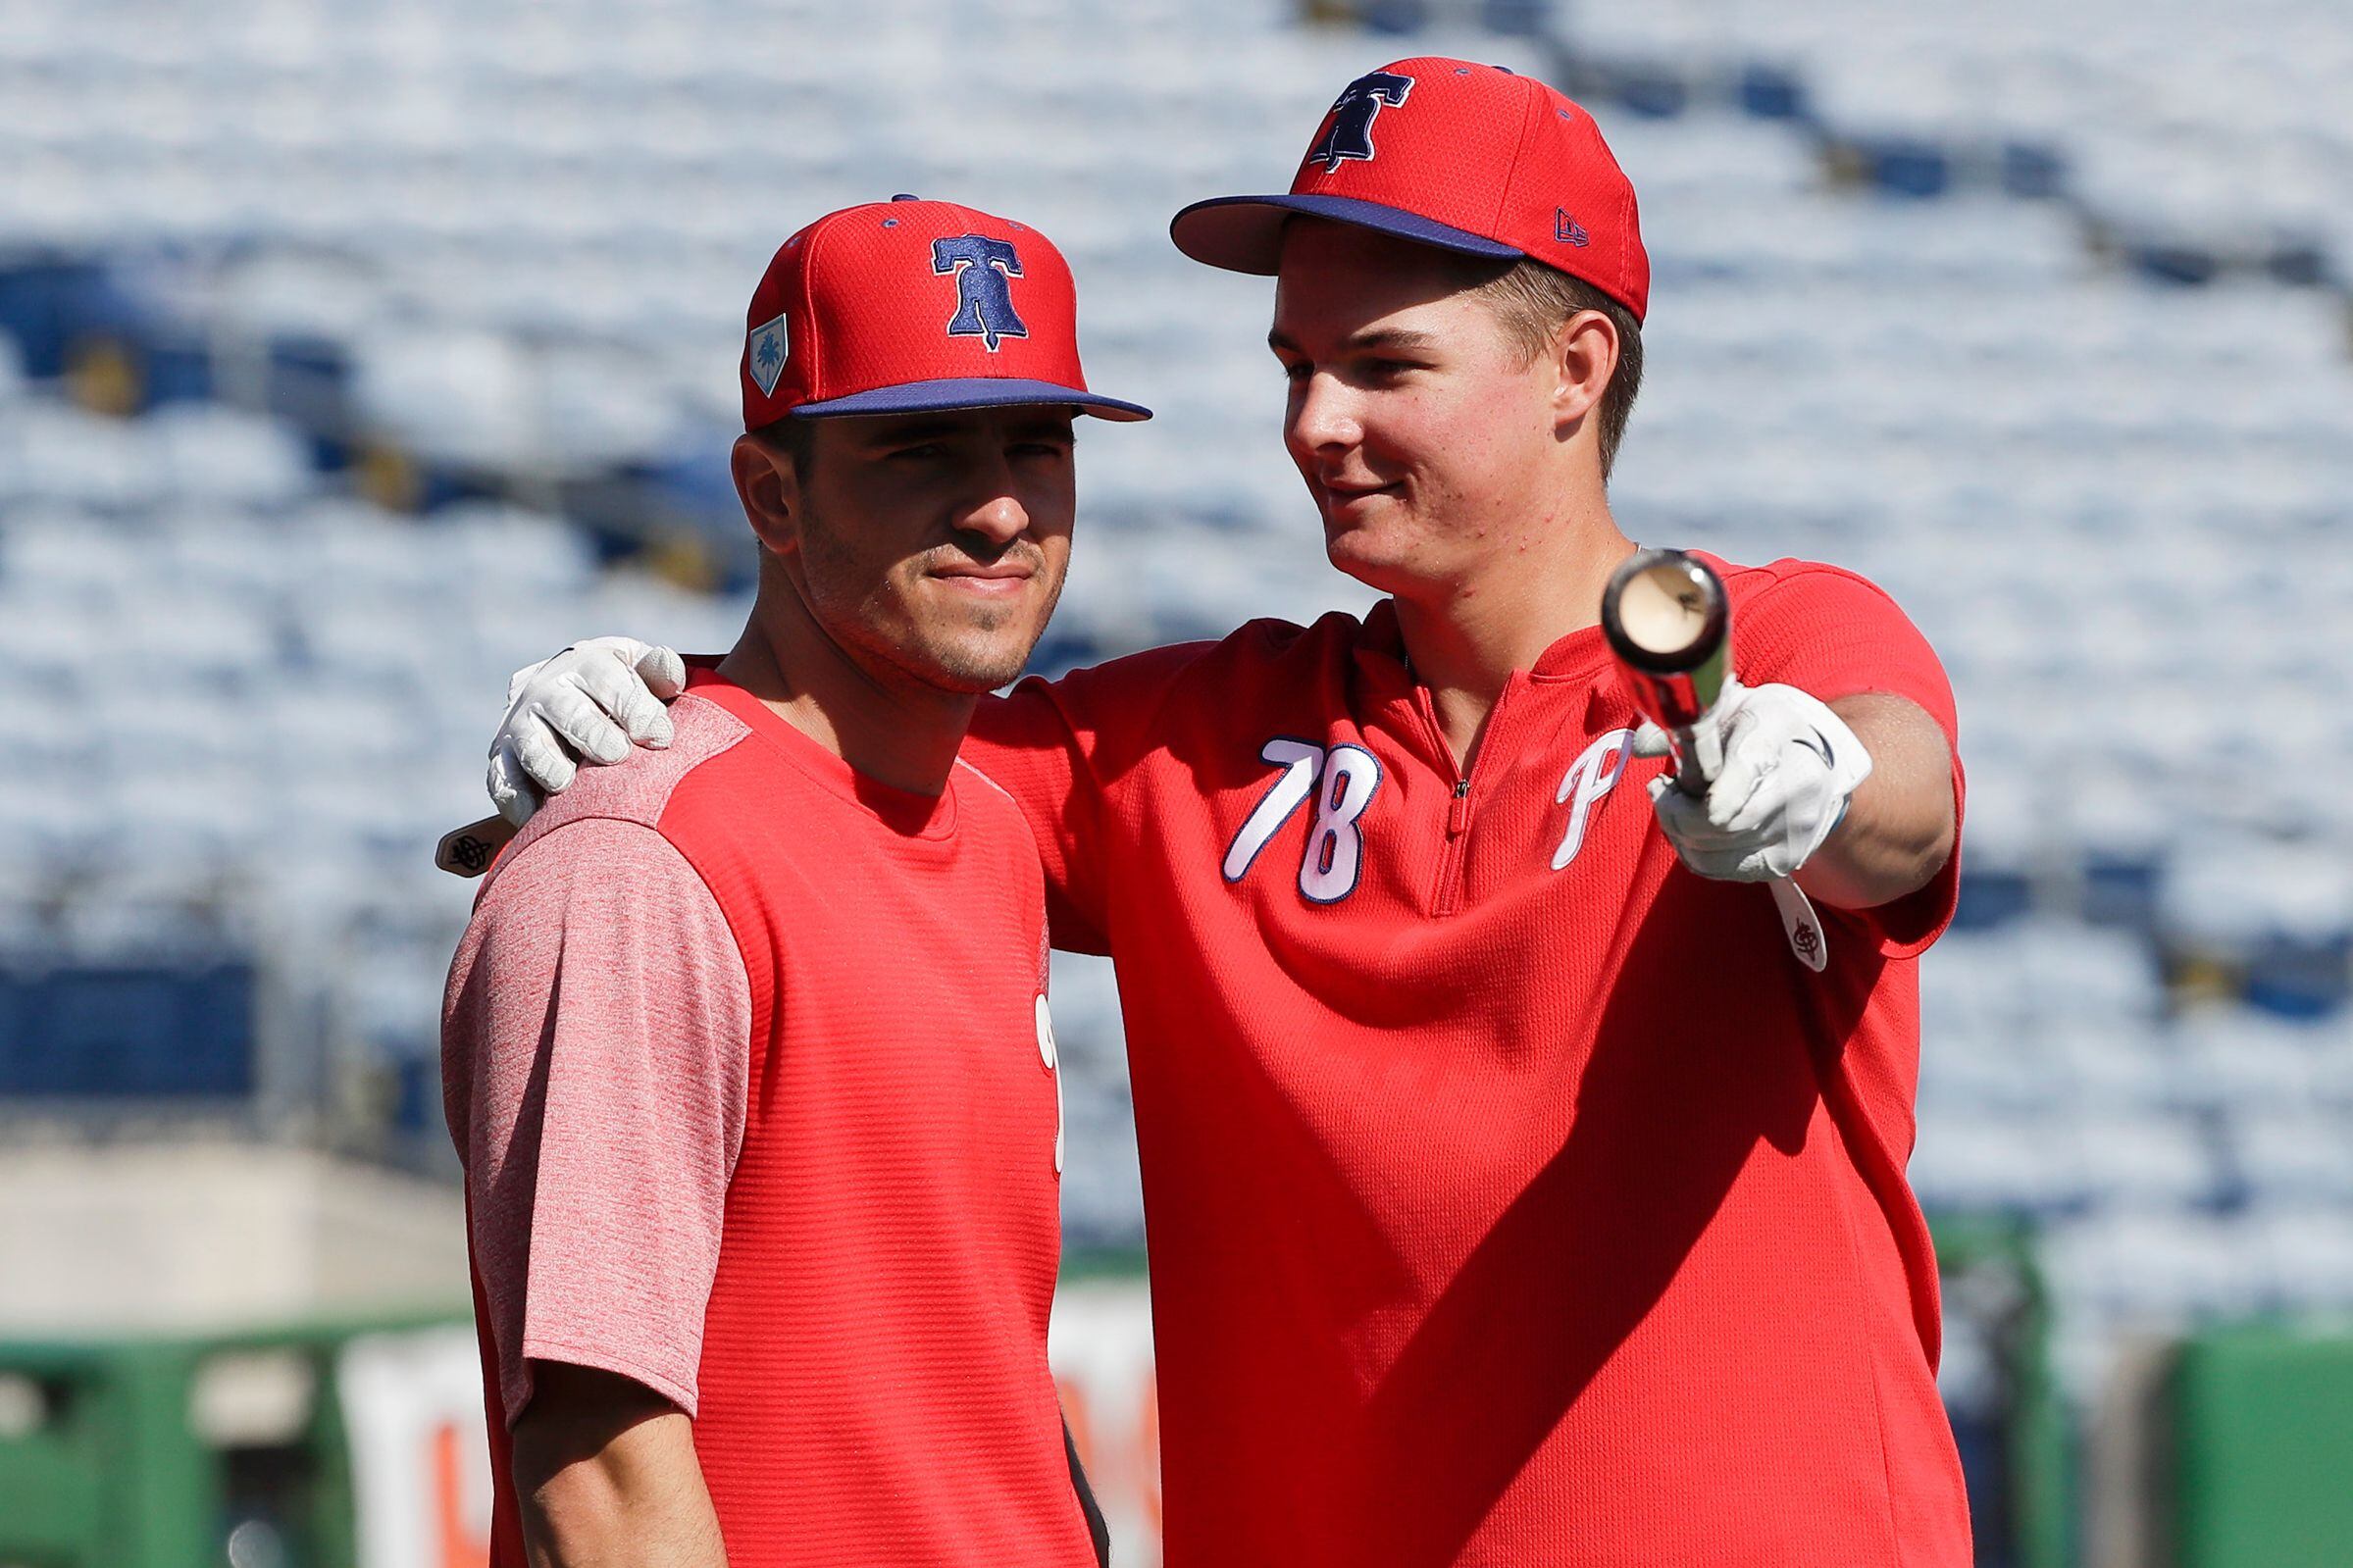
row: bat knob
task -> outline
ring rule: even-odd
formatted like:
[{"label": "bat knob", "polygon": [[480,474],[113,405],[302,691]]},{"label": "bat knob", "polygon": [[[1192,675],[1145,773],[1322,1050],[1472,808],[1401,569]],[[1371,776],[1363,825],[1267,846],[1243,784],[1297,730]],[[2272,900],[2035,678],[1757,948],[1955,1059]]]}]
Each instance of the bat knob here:
[{"label": "bat knob", "polygon": [[1637,551],[1615,569],[1603,593],[1600,620],[1615,656],[1634,669],[1656,675],[1686,675],[1719,655],[1728,631],[1729,601],[1719,577],[1701,560],[1679,550],[1650,548]]},{"label": "bat knob", "polygon": [[435,858],[436,867],[452,875],[469,879],[481,876],[491,864],[499,850],[515,836],[516,829],[501,817],[493,816],[450,832],[438,841]]},{"label": "bat knob", "polygon": [[1723,692],[1730,669],[1730,608],[1723,582],[1705,562],[1683,551],[1641,549],[1619,565],[1605,586],[1601,607],[1601,624],[1640,710],[1669,734],[1678,786],[1690,793],[1703,793],[1719,761],[1713,733],[1702,724]]}]

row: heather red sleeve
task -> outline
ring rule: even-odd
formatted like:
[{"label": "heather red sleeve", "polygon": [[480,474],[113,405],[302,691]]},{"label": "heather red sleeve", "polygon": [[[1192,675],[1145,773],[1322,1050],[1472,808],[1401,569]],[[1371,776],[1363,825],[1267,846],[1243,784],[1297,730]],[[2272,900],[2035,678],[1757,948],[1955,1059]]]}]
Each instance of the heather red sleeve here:
[{"label": "heather red sleeve", "polygon": [[1960,867],[1959,826],[1966,795],[1955,700],[1943,667],[1923,635],[1884,591],[1854,574],[1826,566],[1805,565],[1782,571],[1777,581],[1751,595],[1735,609],[1733,634],[1737,674],[1749,685],[1776,683],[1793,685],[1827,702],[1862,693],[1889,693],[1907,698],[1927,713],[1943,733],[1951,751],[1956,826],[1955,851],[1926,887],[1873,910],[1850,912],[1875,929],[1881,951],[1889,957],[1912,957],[1929,946],[1950,923],[1958,899]]},{"label": "heather red sleeve", "polygon": [[1108,952],[1107,893],[1120,856],[1135,849],[1112,830],[1124,817],[1116,805],[1120,791],[1145,754],[1157,743],[1159,716],[1172,685],[1210,643],[1193,643],[1151,650],[1065,675],[1057,680],[1026,679],[1005,698],[983,698],[962,752],[964,758],[1009,792],[1029,820],[1045,869],[1050,941],[1057,949],[1098,954]]},{"label": "heather red sleeve", "polygon": [[595,1367],[634,1378],[693,1415],[704,1313],[719,1253],[724,1201],[745,1126],[751,1006],[744,963],[715,898],[684,857],[652,828],[604,818],[563,825],[516,852],[482,897],[454,962],[444,1012],[445,1091],[466,1176],[471,1239],[510,1425],[530,1400],[535,1359]]}]

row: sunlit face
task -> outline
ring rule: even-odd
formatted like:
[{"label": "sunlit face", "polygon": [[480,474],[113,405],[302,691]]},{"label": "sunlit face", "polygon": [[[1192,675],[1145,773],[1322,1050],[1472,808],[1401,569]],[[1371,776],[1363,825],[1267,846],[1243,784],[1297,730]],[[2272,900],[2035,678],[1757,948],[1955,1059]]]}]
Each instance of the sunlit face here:
[{"label": "sunlit face", "polygon": [[1321,512],[1332,564],[1379,590],[1403,594],[1466,580],[1550,515],[1548,459],[1560,436],[1551,395],[1559,378],[1548,355],[1529,360],[1485,301],[1465,291],[1466,271],[1459,258],[1356,227],[1297,219],[1288,226],[1282,251],[1270,343],[1289,381],[1285,433],[1288,448]]},{"label": "sunlit face", "polygon": [[796,482],[797,582],[811,615],[836,642],[870,667],[953,692],[979,694],[1017,678],[1051,615],[1066,571],[1075,505],[1072,418],[1067,408],[1014,408],[934,414],[821,419]]}]

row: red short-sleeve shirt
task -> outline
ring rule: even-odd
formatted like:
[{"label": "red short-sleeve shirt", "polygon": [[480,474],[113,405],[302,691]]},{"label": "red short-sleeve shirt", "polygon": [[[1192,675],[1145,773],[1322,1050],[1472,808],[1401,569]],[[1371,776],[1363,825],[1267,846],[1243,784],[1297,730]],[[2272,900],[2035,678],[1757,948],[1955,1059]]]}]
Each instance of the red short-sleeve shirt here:
[{"label": "red short-sleeve shirt", "polygon": [[453,966],[444,1013],[445,1103],[463,1161],[496,1483],[493,1562],[521,1568],[519,1514],[506,1460],[506,1418],[531,1398],[533,1359],[600,1366],[635,1378],[685,1407],[731,1563],[1092,1564],[1093,1546],[1071,1483],[1045,1339],[1058,1264],[1060,1130],[1037,852],[1023,816],[994,784],[961,765],[939,797],[912,796],[862,777],[738,686],[697,670],[668,750],[588,774],[541,812],[492,868]]},{"label": "red short-sleeve shirt", "polygon": [[[1765,887],[1705,881],[1677,865],[1640,786],[1661,765],[1625,755],[1634,714],[1597,628],[1567,635],[1505,689],[1469,777],[1458,775],[1384,605],[1366,619],[1252,625],[1220,642],[1158,650],[1022,688],[981,713],[965,754],[1020,800],[1042,844],[1056,944],[1113,955],[1130,1040],[1158,1354],[1167,1561],[1175,1568],[1230,1563],[1967,1564],[1969,1540],[1961,1473],[1934,1384],[1939,1309],[1928,1233],[1906,1183],[1919,1038],[1915,958],[1951,917],[1958,868],[1908,899],[1867,914],[1824,909],[1829,967],[1813,975],[1791,956]],[[1750,685],[1785,681],[1825,698],[1882,690],[1911,698],[1955,738],[1952,693],[1928,644],[1881,591],[1835,568],[1785,562],[1723,571],[1734,601],[1735,669]]]}]

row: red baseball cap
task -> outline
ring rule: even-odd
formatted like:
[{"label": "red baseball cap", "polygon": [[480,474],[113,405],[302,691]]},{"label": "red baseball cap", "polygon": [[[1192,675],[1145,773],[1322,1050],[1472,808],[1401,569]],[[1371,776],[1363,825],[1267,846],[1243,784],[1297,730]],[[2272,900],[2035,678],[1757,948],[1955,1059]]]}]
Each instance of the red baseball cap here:
[{"label": "red baseball cap", "polygon": [[741,375],[745,430],[755,430],[788,415],[801,418],[927,412],[1014,405],[1067,405],[1110,420],[1150,419],[1143,406],[1093,394],[1086,387],[1077,348],[1075,287],[1067,263],[1054,245],[1035,229],[962,206],[902,195],[827,214],[789,238],[776,252],[750,302]]},{"label": "red baseball cap", "polygon": [[1498,68],[1441,57],[1416,57],[1382,67],[1350,83],[1325,117],[1288,194],[1222,197],[1192,204],[1173,219],[1171,237],[1189,257],[1226,270],[1262,275],[1277,273],[1282,224],[1295,213],[1356,225],[1462,254],[1499,259],[1531,258],[1582,278],[1643,317],[1649,292],[1649,265],[1639,232],[1635,194],[1589,113],[1542,82]]}]

